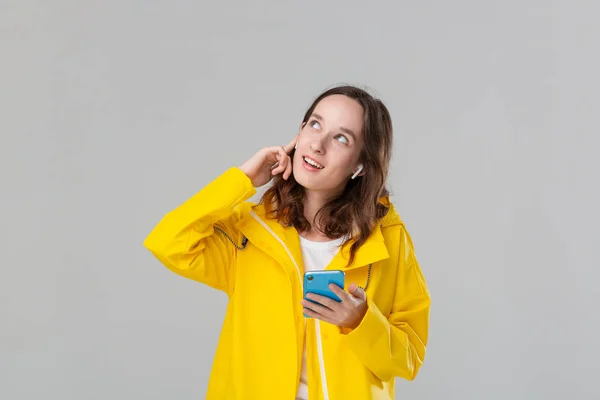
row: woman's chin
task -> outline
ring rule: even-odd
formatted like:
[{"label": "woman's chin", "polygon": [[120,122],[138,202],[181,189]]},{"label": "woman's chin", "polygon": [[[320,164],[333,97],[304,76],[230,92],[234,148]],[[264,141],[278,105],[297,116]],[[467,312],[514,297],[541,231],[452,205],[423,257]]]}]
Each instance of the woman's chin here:
[{"label": "woman's chin", "polygon": [[301,173],[299,174],[294,174],[294,177],[297,183],[299,184],[307,190],[313,191],[326,192],[331,192],[329,191],[337,192],[336,188],[331,186],[331,180],[324,176],[318,176],[320,177],[312,176],[307,176]]},{"label": "woman's chin", "polygon": [[315,177],[307,176],[303,173],[301,172],[299,173],[295,173],[294,176],[296,182],[306,189],[311,190],[317,190],[321,189],[322,183],[320,183],[321,179],[315,179]]}]

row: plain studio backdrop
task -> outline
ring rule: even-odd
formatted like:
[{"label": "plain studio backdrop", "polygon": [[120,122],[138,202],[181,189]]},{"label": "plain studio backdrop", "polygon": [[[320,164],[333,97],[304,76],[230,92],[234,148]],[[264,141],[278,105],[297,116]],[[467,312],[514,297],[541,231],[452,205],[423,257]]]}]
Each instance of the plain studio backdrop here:
[{"label": "plain studio backdrop", "polygon": [[316,95],[334,84],[347,83],[363,86],[384,100],[392,114],[395,130],[395,151],[389,184],[396,205],[414,240],[418,257],[432,293],[429,347],[425,363],[415,382],[396,381],[399,399],[598,399],[600,240],[598,207],[600,203],[598,108],[600,57],[597,1],[545,1],[293,2],[114,1],[58,1],[0,0],[0,176],[1,182],[0,399],[203,399],[226,305],[226,295],[167,271],[142,245],[144,238],[162,217],[231,166],[239,165],[262,146],[286,144],[296,133],[304,112]]}]

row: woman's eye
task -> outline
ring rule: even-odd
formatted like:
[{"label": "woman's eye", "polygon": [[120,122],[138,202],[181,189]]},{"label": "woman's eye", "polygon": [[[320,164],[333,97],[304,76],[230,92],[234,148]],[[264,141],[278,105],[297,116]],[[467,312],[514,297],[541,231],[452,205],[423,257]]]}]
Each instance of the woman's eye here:
[{"label": "woman's eye", "polygon": [[320,126],[318,122],[319,121],[312,121],[310,124],[311,127],[316,129],[320,128]]},{"label": "woman's eye", "polygon": [[344,136],[342,135],[338,135],[337,137],[336,135],[336,140],[338,140],[343,143],[345,144],[349,144],[349,143],[348,139]]}]

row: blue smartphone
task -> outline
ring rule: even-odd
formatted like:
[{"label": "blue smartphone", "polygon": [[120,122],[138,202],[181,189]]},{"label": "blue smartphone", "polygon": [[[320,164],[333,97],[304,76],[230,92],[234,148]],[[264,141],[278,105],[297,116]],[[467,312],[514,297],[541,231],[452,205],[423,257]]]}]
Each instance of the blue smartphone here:
[{"label": "blue smartphone", "polygon": [[307,293],[313,293],[328,297],[339,302],[342,300],[328,287],[331,283],[335,284],[344,290],[345,278],[345,273],[340,270],[319,270],[317,271],[312,271],[304,273],[304,284],[303,295],[305,300],[312,301],[312,300],[306,298]]}]

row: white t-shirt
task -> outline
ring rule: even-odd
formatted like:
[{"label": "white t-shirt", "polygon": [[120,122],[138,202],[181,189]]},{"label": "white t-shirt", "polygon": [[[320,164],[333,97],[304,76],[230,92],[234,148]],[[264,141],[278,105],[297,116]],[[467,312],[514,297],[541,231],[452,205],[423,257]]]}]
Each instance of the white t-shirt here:
[{"label": "white t-shirt", "polygon": [[[322,270],[329,264],[336,254],[344,241],[345,237],[325,242],[316,242],[308,240],[300,236],[300,242],[301,246],[304,266],[304,271]],[[306,359],[306,344],[304,348],[301,375],[296,400],[308,400],[307,374]]]}]

